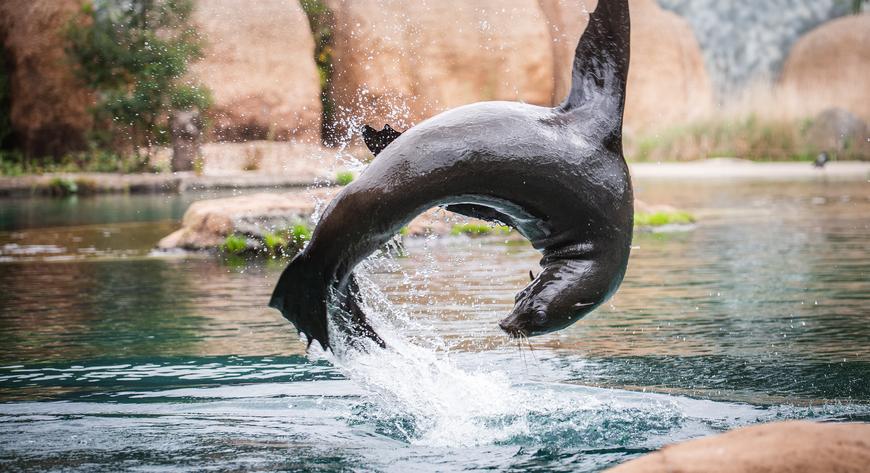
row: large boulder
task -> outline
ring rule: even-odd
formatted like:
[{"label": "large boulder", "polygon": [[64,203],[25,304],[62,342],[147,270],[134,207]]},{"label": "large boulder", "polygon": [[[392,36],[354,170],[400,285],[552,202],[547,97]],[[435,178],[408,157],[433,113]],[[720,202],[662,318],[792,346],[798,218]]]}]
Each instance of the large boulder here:
[{"label": "large boulder", "polygon": [[[713,90],[705,67],[701,50],[689,25],[677,15],[663,10],[652,0],[630,0],[632,25],[631,34],[631,58],[626,100],[625,125],[627,132],[644,129],[665,127],[690,121],[708,112],[713,104]],[[540,0],[542,8],[550,22],[555,60],[555,101],[561,101],[568,93],[575,47],[588,21],[588,12],[593,11],[598,3],[594,0]]]},{"label": "large boulder", "polygon": [[380,126],[388,122],[401,130],[438,112],[464,104],[486,100],[515,100],[538,104],[550,104],[553,87],[553,65],[549,30],[536,0],[425,0],[410,2],[399,0],[327,0],[334,15],[333,77],[331,91],[335,105],[338,131],[354,128],[360,121]]},{"label": "large boulder", "polygon": [[82,0],[5,0],[0,3],[0,40],[5,51],[4,59],[10,82],[11,108],[10,113],[14,144],[30,156],[59,156],[67,152],[82,149],[85,145],[85,132],[90,128],[92,120],[88,110],[93,98],[75,77],[65,55],[64,28],[81,7]]},{"label": "large boulder", "polygon": [[610,473],[743,473],[751,472],[786,473],[835,472],[846,473],[857,473],[866,472],[870,461],[870,424],[825,424],[806,422],[780,422],[742,428],[723,434],[678,444],[610,469]]},{"label": "large boulder", "polygon": [[793,46],[785,63],[780,81],[783,88],[793,94],[795,100],[800,102],[804,114],[811,115],[830,107],[839,107],[847,110],[870,122],[870,88],[867,84],[867,79],[870,75],[870,25],[870,13],[846,17],[829,22],[809,32]]},{"label": "large boulder", "polygon": [[194,19],[207,44],[205,58],[192,66],[193,75],[212,90],[215,102],[212,118],[215,135],[218,140],[237,141],[253,139],[302,140],[319,140],[321,111],[319,75],[314,60],[314,43],[306,17],[297,0],[199,0],[196,6]]}]

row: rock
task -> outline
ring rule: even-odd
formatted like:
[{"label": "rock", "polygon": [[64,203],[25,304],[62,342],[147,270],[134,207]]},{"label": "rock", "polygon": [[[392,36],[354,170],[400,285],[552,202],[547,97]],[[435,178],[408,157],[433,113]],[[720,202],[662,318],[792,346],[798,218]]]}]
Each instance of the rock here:
[{"label": "rock", "polygon": [[337,190],[332,188],[300,192],[293,192],[277,194],[269,193],[260,193],[243,196],[198,201],[193,203],[184,214],[182,221],[182,228],[162,239],[157,245],[158,249],[166,250],[178,248],[194,250],[220,247],[228,235],[238,233],[249,237],[260,238],[266,233],[280,231],[302,222],[306,222],[315,209],[317,202],[331,198]]},{"label": "rock", "polygon": [[870,424],[827,424],[792,421],[745,427],[723,434],[682,443],[666,447],[659,451],[625,463],[607,471],[614,473],[717,473],[736,472],[799,473],[824,472],[857,473],[866,472],[870,461]]},{"label": "rock", "polygon": [[815,149],[833,153],[837,159],[870,159],[870,133],[866,122],[845,110],[838,108],[832,108],[824,111],[812,119],[811,123],[804,134],[809,144]]},{"label": "rock", "polygon": [[550,104],[553,90],[553,63],[549,32],[542,12],[535,0],[426,0],[411,2],[396,0],[327,0],[335,18],[333,59],[332,98],[336,105],[337,129],[342,130],[353,129],[361,123],[368,123],[378,127],[388,123],[399,129],[404,129],[438,112],[465,104],[485,100],[516,100],[537,104]]},{"label": "rock", "polygon": [[691,24],[706,59],[706,64],[720,98],[726,104],[743,92],[757,93],[753,89],[761,85],[769,85],[770,79],[778,76],[788,51],[803,33],[829,20],[849,13],[854,7],[854,2],[839,0],[766,0],[762,2],[755,0],[656,0],[662,7],[678,14]]},{"label": "rock", "polygon": [[[632,23],[631,46],[631,59],[627,89],[625,120],[626,133],[642,129],[667,127],[688,122],[708,112],[713,105],[713,92],[704,64],[701,50],[689,25],[677,15],[663,10],[652,0],[630,0]],[[568,93],[575,46],[588,22],[588,11],[592,11],[598,3],[593,0],[540,0],[551,26],[555,59],[556,101],[561,101]]]},{"label": "rock", "polygon": [[4,58],[10,79],[11,121],[13,132],[13,145],[31,156],[60,156],[68,152],[85,149],[85,132],[90,129],[92,118],[87,110],[94,99],[76,79],[66,59],[64,31],[68,22],[80,10],[82,2],[78,0],[5,0],[0,3],[0,39],[5,50]]},{"label": "rock", "polygon": [[211,113],[215,137],[219,140],[236,141],[255,139],[272,139],[281,140],[298,139],[319,142],[321,108],[319,75],[314,60],[314,44],[306,16],[296,0],[259,0],[254,3],[244,0],[199,0],[193,17],[207,43],[205,58],[192,66],[193,76],[212,90],[215,106]]},{"label": "rock", "polygon": [[783,68],[780,83],[785,90],[791,91],[809,116],[831,107],[837,107],[845,109],[867,121],[870,120],[870,89],[867,85],[867,79],[870,75],[870,27],[870,13],[842,18],[826,23],[803,36],[792,48]]}]

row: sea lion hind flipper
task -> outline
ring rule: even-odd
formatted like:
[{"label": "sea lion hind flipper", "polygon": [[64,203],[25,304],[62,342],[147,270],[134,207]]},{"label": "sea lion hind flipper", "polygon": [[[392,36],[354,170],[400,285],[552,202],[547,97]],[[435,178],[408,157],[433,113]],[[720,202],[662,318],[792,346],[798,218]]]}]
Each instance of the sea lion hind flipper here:
[{"label": "sea lion hind flipper", "polygon": [[362,135],[365,143],[372,153],[376,156],[391,143],[403,133],[394,130],[389,124],[385,124],[382,130],[379,131],[368,125],[364,125],[362,128]]},{"label": "sea lion hind flipper", "polygon": [[318,341],[323,349],[327,350],[330,346],[329,341],[327,319],[327,311],[328,285],[320,272],[310,267],[302,255],[298,255],[286,268],[279,279],[268,306],[279,310],[285,318],[295,326],[298,332],[306,336],[309,348],[314,340]]},{"label": "sea lion hind flipper", "polygon": [[355,345],[361,337],[367,338],[373,341],[382,348],[386,347],[385,343],[369,324],[365,313],[360,305],[361,301],[361,293],[357,282],[355,276],[351,274],[343,292],[340,303],[345,317],[339,317],[336,321],[341,331],[347,335],[350,343]]}]

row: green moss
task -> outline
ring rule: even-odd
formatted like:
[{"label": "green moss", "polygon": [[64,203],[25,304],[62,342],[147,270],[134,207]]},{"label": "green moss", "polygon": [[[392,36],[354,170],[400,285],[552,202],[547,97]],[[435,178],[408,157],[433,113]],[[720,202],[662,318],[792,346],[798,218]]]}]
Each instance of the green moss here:
[{"label": "green moss", "polygon": [[635,213],[634,218],[634,222],[635,226],[644,226],[653,227],[674,224],[690,224],[696,221],[695,217],[686,212],[680,211],[676,211],[674,212]]},{"label": "green moss", "polygon": [[221,248],[225,252],[229,254],[237,255],[243,253],[247,248],[247,240],[245,236],[237,234],[232,234],[227,236]]},{"label": "green moss", "polygon": [[355,178],[354,174],[350,171],[340,171],[336,173],[335,182],[341,186],[345,186],[351,183]]},{"label": "green moss", "polygon": [[483,223],[464,223],[462,224],[455,224],[451,230],[451,235],[457,236],[457,235],[480,236],[494,234],[496,233],[505,235],[510,233],[511,229],[510,227],[502,225],[495,225],[495,226]]}]

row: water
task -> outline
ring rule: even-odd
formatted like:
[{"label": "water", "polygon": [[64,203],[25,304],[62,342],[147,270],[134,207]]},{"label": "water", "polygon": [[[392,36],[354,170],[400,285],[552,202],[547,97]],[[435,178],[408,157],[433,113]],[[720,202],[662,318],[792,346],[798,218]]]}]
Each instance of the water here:
[{"label": "water", "polygon": [[372,302],[394,327],[383,332],[397,352],[336,358],[315,353],[308,357],[288,324],[265,305],[283,262],[220,262],[207,257],[154,256],[149,253],[156,239],[174,229],[189,197],[101,197],[93,199],[4,201],[0,216],[0,470],[250,470],[391,471],[450,470],[596,471],[671,443],[758,422],[802,418],[830,421],[870,421],[870,353],[868,236],[870,197],[867,184],[639,184],[637,195],[650,202],[678,204],[693,211],[702,223],[689,231],[638,235],[625,282],[612,302],[563,332],[531,340],[533,351],[505,339],[495,322],[509,311],[515,293],[537,267],[538,255],[526,245],[506,238],[413,240],[406,244],[407,255],[371,267],[368,277],[391,303]]}]

